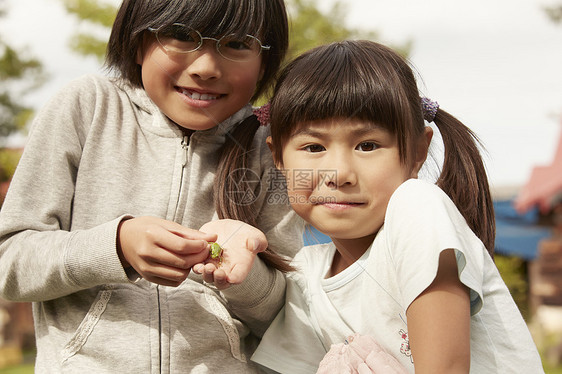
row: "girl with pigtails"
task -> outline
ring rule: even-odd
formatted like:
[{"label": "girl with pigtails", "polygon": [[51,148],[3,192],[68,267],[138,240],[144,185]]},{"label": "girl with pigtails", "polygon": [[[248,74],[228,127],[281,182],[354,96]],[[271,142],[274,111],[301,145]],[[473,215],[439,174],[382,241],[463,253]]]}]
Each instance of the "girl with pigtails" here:
[{"label": "girl with pigtails", "polygon": [[[271,104],[271,136],[268,140],[277,167],[286,177],[289,201],[295,211],[311,225],[331,238],[331,243],[303,247],[291,264],[298,270],[288,275],[285,305],[265,334],[252,359],[270,371],[284,373],[535,373],[543,372],[540,359],[528,329],[493,261],[495,227],[493,207],[486,174],[476,137],[468,128],[429,99],[421,98],[414,75],[406,60],[387,47],[370,41],[345,41],[316,48],[300,56],[285,68],[277,84]],[[418,174],[427,157],[433,131],[425,122],[434,122],[442,136],[444,145],[444,162],[436,183],[419,179]],[[304,170],[310,173],[307,182],[297,178]]]}]

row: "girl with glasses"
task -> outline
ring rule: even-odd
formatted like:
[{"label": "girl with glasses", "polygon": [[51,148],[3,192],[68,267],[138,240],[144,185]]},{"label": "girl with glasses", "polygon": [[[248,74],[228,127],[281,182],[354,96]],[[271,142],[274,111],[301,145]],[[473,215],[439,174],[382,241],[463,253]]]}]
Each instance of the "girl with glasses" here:
[{"label": "girl with glasses", "polygon": [[[276,163],[286,176],[289,202],[301,217],[332,239],[331,243],[305,247],[294,257],[293,265],[299,270],[288,275],[285,306],[265,334],[252,359],[280,373],[305,373],[332,372],[419,373],[543,373],[540,359],[526,324],[493,262],[495,228],[493,208],[486,173],[475,136],[469,129],[431,100],[421,98],[413,71],[402,57],[387,47],[368,41],[346,41],[313,49],[289,64],[280,76],[271,104],[271,146]],[[436,183],[417,178],[425,161],[434,130],[425,122],[434,122],[442,136],[444,147],[444,163]],[[307,185],[294,181],[300,170],[312,170],[313,176]],[[382,349],[362,337],[375,339]]]},{"label": "girl with glasses", "polygon": [[[86,76],[63,88],[36,117],[28,142],[0,215],[0,297],[16,301],[32,301],[37,337],[36,372],[149,373],[153,372],[250,373],[257,370],[248,359],[257,341],[279,309],[286,284],[282,272],[290,269],[281,254],[291,257],[302,244],[302,221],[285,205],[267,203],[271,194],[287,193],[270,188],[274,165],[265,140],[270,129],[259,124],[249,103],[266,92],[287,50],[288,30],[283,0],[125,0],[119,9],[108,44],[106,64],[112,73],[110,77]],[[195,264],[213,262],[220,266],[222,283],[216,288],[205,284],[202,276],[190,271]],[[238,250],[240,261],[228,255]]]}]

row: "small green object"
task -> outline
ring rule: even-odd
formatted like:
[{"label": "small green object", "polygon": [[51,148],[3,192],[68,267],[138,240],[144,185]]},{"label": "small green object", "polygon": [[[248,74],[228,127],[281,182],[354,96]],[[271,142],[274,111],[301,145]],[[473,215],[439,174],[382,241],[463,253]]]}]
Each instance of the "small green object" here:
[{"label": "small green object", "polygon": [[212,259],[220,259],[222,254],[223,249],[222,248],[218,243],[214,242],[210,243],[210,254]]}]

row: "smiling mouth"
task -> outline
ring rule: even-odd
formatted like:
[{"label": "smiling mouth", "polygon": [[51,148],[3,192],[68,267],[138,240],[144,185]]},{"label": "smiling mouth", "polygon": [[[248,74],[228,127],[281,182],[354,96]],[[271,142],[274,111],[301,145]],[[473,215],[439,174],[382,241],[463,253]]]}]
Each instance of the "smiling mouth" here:
[{"label": "smiling mouth", "polygon": [[193,100],[210,101],[216,100],[220,98],[225,95],[217,94],[201,93],[191,90],[186,89],[181,87],[175,87],[178,92],[188,97]]}]

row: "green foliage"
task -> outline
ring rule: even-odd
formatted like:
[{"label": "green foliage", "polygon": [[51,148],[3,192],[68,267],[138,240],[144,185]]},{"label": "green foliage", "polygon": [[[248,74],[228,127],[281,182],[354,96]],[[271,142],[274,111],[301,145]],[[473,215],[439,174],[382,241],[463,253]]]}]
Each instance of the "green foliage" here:
[{"label": "green foliage", "polygon": [[[347,14],[347,5],[342,1],[336,1],[328,12],[324,13],[319,10],[317,4],[317,0],[286,0],[290,19],[290,46],[288,56],[289,60],[297,56],[301,53],[309,49],[320,45],[347,39],[363,39],[377,41],[379,38],[377,31],[352,28],[346,27],[345,22]],[[404,56],[407,56],[411,47],[411,42],[407,42],[401,46],[390,46]]]},{"label": "green foliage", "polygon": [[31,72],[35,72],[41,69],[41,64],[37,59],[21,57],[22,53],[17,51],[0,40],[0,46],[2,46],[3,52],[0,58],[0,80],[13,79],[20,79]]},{"label": "green foliage", "polygon": [[[0,80],[3,84],[0,88],[0,144],[9,135],[23,129],[33,113],[31,108],[21,103],[21,98],[34,89],[41,85],[46,77],[43,71],[41,63],[36,59],[28,56],[25,52],[16,50],[10,46],[0,37]],[[5,15],[5,11],[0,8],[0,16]]]},{"label": "green foliage", "polygon": [[[111,28],[117,12],[117,8],[111,4],[101,3],[97,0],[62,0],[65,7],[69,13],[74,15],[79,19],[84,21],[92,25],[96,25],[106,29]],[[70,42],[70,47],[79,54],[85,56],[94,56],[101,61],[105,55],[107,40],[101,38],[87,33],[80,32],[73,37]]]},{"label": "green foliage", "polygon": [[99,39],[93,36],[84,34],[78,34],[73,37],[70,43],[71,48],[76,52],[84,56],[92,55],[96,57],[101,61],[105,55],[106,51],[107,42]]},{"label": "green foliage", "polygon": [[101,4],[96,0],[63,0],[65,6],[68,12],[75,15],[79,18],[109,28],[111,27],[115,18],[117,10],[115,6],[108,4]]},{"label": "green foliage", "polygon": [[21,365],[0,369],[0,374],[33,374],[34,372],[34,364],[24,364],[22,365]]},{"label": "green foliage", "polygon": [[530,312],[528,302],[528,288],[527,271],[525,261],[520,258],[495,254],[494,257],[495,263],[500,273],[519,309],[526,321],[530,316]]},{"label": "green foliage", "polygon": [[562,22],[562,3],[561,5],[557,5],[549,7],[544,8],[546,12],[550,19],[556,23],[558,23]]},{"label": "green foliage", "polygon": [[357,38],[374,40],[378,35],[374,32],[347,28],[343,22],[346,18],[347,8],[341,1],[337,1],[327,13],[322,13],[318,8],[315,0],[287,0],[290,23],[290,43],[289,58],[294,57],[307,50],[316,46],[332,42],[346,39]]},{"label": "green foliage", "polygon": [[0,182],[4,182],[10,180],[14,173],[18,163],[21,157],[21,151],[12,149],[0,149]]}]

